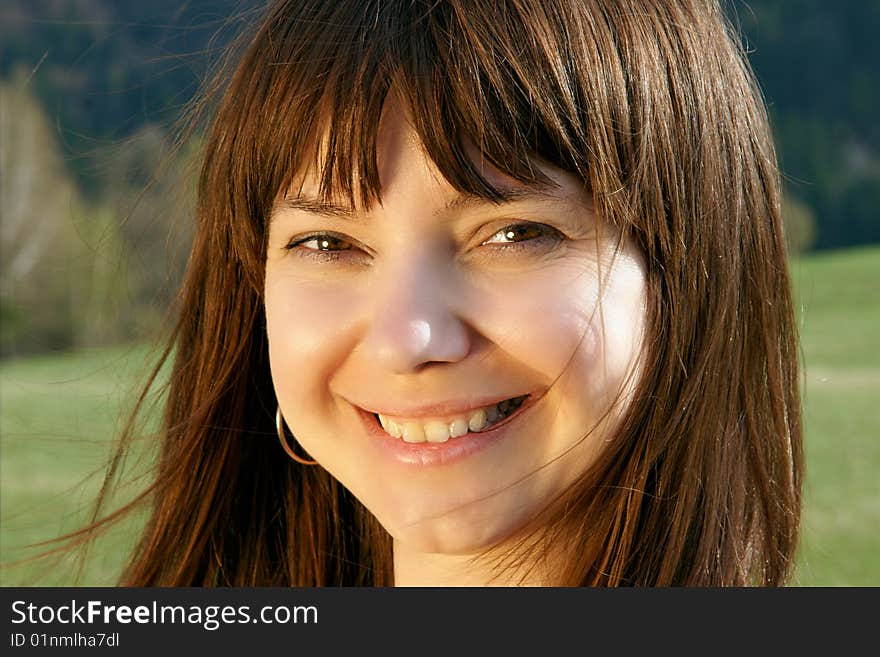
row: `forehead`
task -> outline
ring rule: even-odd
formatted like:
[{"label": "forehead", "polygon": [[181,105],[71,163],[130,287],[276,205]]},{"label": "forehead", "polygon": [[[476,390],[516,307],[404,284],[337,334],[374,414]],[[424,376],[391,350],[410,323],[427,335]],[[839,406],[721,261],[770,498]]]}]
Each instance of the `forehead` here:
[{"label": "forehead", "polygon": [[[376,136],[375,159],[378,181],[374,196],[366,203],[338,186],[327,185],[332,148],[330,130],[325,130],[321,140],[310,159],[279,193],[276,204],[281,207],[291,207],[326,215],[345,216],[369,212],[375,202],[381,203],[383,192],[402,179],[412,178],[417,168],[416,176],[428,177],[444,191],[447,209],[461,210],[491,203],[496,205],[517,202],[553,202],[561,199],[575,200],[592,207],[592,200],[583,181],[578,177],[536,157],[530,158],[530,164],[542,182],[524,182],[509,175],[491,163],[470,140],[463,139],[464,151],[471,167],[492,187],[483,194],[457,188],[444,174],[422,141],[404,104],[397,97],[391,97],[383,110]],[[362,172],[355,166],[351,178],[358,180]]]},{"label": "forehead", "polygon": [[[474,197],[496,203],[527,199],[544,200],[587,190],[584,181],[533,154],[525,156],[525,164],[511,152],[509,157],[488,155],[485,146],[478,147],[473,140],[460,133],[444,135],[444,143],[438,148],[434,132],[426,139],[419,133],[419,124],[398,91],[393,86],[384,102],[374,129],[365,131],[357,138],[340,129],[339,117],[324,114],[309,142],[300,145],[288,175],[277,190],[276,203],[286,198],[308,198],[339,208],[366,211],[377,202],[381,202],[389,183],[414,166],[421,167],[438,182],[474,202]],[[583,194],[582,200],[591,204],[591,194]],[[448,144],[459,145],[450,149],[444,148]]]}]

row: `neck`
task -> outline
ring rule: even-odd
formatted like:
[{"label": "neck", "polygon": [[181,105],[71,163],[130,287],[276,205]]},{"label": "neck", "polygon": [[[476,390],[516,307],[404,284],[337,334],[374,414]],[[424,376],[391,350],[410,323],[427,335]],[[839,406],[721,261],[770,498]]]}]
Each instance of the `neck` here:
[{"label": "neck", "polygon": [[491,560],[475,560],[473,555],[453,555],[419,552],[396,540],[393,544],[394,570],[394,585],[398,587],[474,587],[497,586],[551,586],[550,571],[545,565],[532,563],[529,567],[509,568],[499,571],[493,571]]}]

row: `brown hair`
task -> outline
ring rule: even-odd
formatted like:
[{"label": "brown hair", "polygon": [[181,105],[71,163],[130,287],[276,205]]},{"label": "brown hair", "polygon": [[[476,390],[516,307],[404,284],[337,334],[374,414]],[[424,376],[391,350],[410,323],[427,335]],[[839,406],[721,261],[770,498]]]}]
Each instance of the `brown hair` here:
[{"label": "brown hair", "polygon": [[157,477],[145,495],[154,503],[145,533],[121,582],[128,585],[392,585],[391,538],[363,506],[321,467],[303,468],[285,458],[274,438],[275,401],[269,369],[262,300],[267,225],[273,202],[304,164],[321,160],[322,191],[369,203],[381,194],[375,154],[379,117],[391,87],[400,91],[427,151],[450,184],[460,191],[501,198],[465,152],[468,142],[499,170],[528,185],[544,182],[530,163],[537,157],[579,176],[591,189],[597,214],[638,245],[647,261],[647,328],[641,373],[631,404],[595,465],[541,516],[546,531],[573,546],[558,585],[780,585],[790,576],[799,525],[802,467],[797,346],[779,208],[778,170],[763,104],[734,32],[717,3],[706,0],[378,1],[287,0],[276,3],[256,28],[222,98],[209,137],[199,185],[198,221],[192,253],[178,305],[179,317],[162,360],[173,358]]}]

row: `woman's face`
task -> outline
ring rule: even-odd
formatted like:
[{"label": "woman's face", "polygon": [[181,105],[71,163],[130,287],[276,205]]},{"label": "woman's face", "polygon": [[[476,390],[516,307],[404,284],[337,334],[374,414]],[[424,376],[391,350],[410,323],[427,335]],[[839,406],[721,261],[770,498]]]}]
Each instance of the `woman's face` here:
[{"label": "woman's face", "polygon": [[[629,390],[643,331],[645,275],[641,256],[625,242],[614,258],[616,240],[601,226],[578,179],[557,169],[541,167],[558,184],[537,194],[485,164],[484,175],[509,197],[500,205],[458,193],[438,173],[400,107],[389,102],[380,125],[377,151],[383,203],[367,208],[321,203],[314,178],[306,174],[278,200],[271,222],[266,266],[265,299],[272,376],[281,411],[299,446],[343,484],[376,516],[396,541],[415,551],[467,555],[507,538],[590,465],[625,404],[614,401]],[[496,403],[528,395],[520,406]]]}]

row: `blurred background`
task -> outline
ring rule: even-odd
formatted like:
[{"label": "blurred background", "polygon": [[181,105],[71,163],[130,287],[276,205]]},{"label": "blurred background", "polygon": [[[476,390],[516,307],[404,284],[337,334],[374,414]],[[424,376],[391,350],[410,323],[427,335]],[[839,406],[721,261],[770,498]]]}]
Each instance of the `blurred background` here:
[{"label": "blurred background", "polygon": [[[0,0],[0,551],[0,563],[8,564],[29,554],[23,547],[81,526],[101,482],[109,449],[144,375],[151,341],[158,334],[184,268],[189,245],[200,132],[176,145],[177,121],[226,45],[261,3],[224,0]],[[880,337],[880,80],[880,1],[752,0],[728,4],[768,103],[785,179],[785,217],[803,346],[805,435],[808,470],[803,535],[794,585],[880,585]],[[135,515],[109,534],[87,559],[79,584],[112,584],[141,519]],[[0,568],[1,585],[72,585],[77,572],[66,564],[37,564]]]}]

